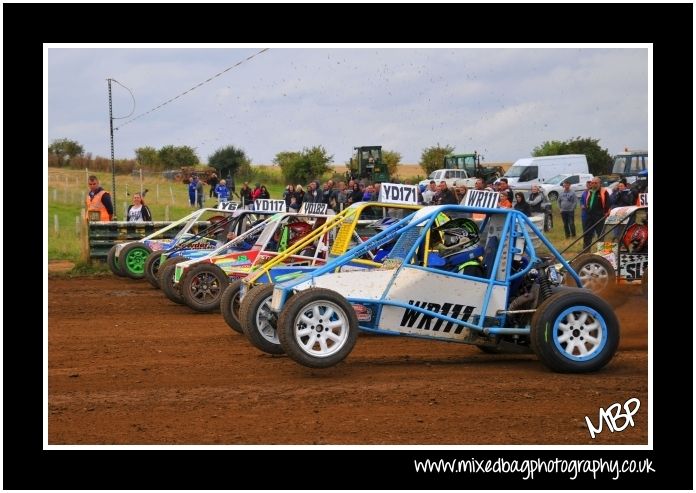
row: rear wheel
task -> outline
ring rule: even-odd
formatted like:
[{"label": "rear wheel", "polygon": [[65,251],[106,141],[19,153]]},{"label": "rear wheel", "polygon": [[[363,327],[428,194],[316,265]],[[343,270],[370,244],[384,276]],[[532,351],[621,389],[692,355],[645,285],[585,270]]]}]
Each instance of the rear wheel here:
[{"label": "rear wheel", "polygon": [[189,271],[184,278],[179,281],[180,289],[186,304],[191,308],[200,312],[210,312],[219,309],[222,294],[229,284],[228,276],[220,267],[212,263],[204,262],[190,268]]},{"label": "rear wheel", "polygon": [[144,267],[144,276],[147,281],[154,287],[159,290],[160,287],[158,274],[162,253],[161,251],[154,251],[156,252],[151,252],[145,260]]},{"label": "rear wheel", "polygon": [[591,293],[579,291],[561,291],[546,299],[538,308],[531,320],[531,343],[534,351],[542,362],[553,371],[565,373],[581,373],[599,370],[612,359],[618,346],[620,335],[619,323],[612,308],[602,299]]},{"label": "rear wheel", "polygon": [[225,321],[230,328],[239,333],[244,333],[240,321],[240,306],[241,302],[240,295],[242,280],[235,280],[229,284],[223,293],[220,302],[220,309]]},{"label": "rear wheel", "polygon": [[133,279],[142,279],[144,276],[144,266],[145,260],[152,250],[141,242],[134,242],[126,245],[119,253],[118,263],[121,271],[127,276]]},{"label": "rear wheel", "polygon": [[116,245],[114,245],[109,251],[107,255],[107,264],[112,273],[116,275],[121,277],[125,277],[125,274],[121,271],[119,266],[117,262],[116,253]]},{"label": "rear wheel", "polygon": [[597,294],[607,291],[614,286],[616,279],[614,268],[608,260],[601,256],[596,254],[584,254],[573,261],[571,265],[578,275],[584,287]]},{"label": "rear wheel", "polygon": [[282,347],[290,358],[305,366],[313,368],[326,368],[337,364],[347,357],[355,345],[358,333],[358,322],[354,309],[343,296],[332,290],[321,288],[310,288],[291,297],[279,315],[277,330]]},{"label": "rear wheel", "polygon": [[188,260],[184,257],[174,257],[169,259],[163,264],[161,266],[158,272],[160,287],[167,298],[178,304],[184,304],[184,300],[180,290],[180,284],[174,284],[174,276],[176,264]]},{"label": "rear wheel", "polygon": [[271,302],[274,288],[273,284],[260,284],[251,289],[244,298],[241,305],[240,318],[244,333],[253,346],[268,354],[285,354],[280,342],[277,330],[277,314],[271,310]]}]

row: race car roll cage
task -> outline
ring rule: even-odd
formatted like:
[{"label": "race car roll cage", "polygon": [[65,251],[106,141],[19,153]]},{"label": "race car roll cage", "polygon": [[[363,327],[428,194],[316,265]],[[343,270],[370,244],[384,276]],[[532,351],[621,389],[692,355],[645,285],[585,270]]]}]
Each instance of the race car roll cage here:
[{"label": "race car roll cage", "polygon": [[[279,312],[295,287],[331,272],[357,258],[400,236],[386,260],[385,265],[391,260],[401,261],[378,299],[347,297],[350,303],[382,306],[387,305],[417,312],[423,315],[460,325],[486,335],[530,335],[531,327],[504,327],[507,315],[522,312],[532,313],[537,310],[499,310],[494,317],[498,326],[486,324],[492,318],[486,316],[494,285],[508,288],[506,307],[510,304],[510,286],[514,280],[521,279],[533,269],[538,269],[540,277],[547,275],[553,279],[556,273],[550,258],[541,258],[537,256],[527,227],[538,237],[541,242],[581,287],[580,278],[550,242],[524,214],[514,209],[496,208],[485,208],[449,205],[425,207],[403,218],[391,227],[358,246],[302,277],[277,284],[274,289],[271,307],[273,311]],[[440,213],[453,217],[466,213],[486,214],[480,227],[480,232],[486,232],[494,218],[505,215],[492,266],[485,266],[486,277],[481,278],[447,271],[449,276],[482,282],[487,284],[480,316],[467,322],[419,306],[385,298],[400,270],[406,268],[422,269],[428,271],[443,270],[428,267],[429,255],[423,255],[423,266],[407,263],[406,259],[415,259],[421,244],[429,248],[430,230]],[[517,272],[511,273],[513,259],[524,254],[528,256],[528,263]],[[359,325],[360,329],[367,332],[400,334],[393,331]],[[488,244],[495,235],[486,233],[486,257],[490,257]],[[507,244],[510,252],[501,272],[501,265]],[[379,313],[374,319],[379,321]]]}]

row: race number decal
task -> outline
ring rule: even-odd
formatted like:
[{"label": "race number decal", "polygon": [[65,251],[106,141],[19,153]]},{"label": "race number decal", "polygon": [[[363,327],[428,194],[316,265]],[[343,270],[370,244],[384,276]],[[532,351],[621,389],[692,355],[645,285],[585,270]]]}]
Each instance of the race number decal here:
[{"label": "race number decal", "polygon": [[469,189],[465,196],[464,206],[486,208],[497,208],[500,196],[498,192],[492,191],[485,191]]},{"label": "race number decal", "polygon": [[299,212],[303,214],[326,214],[329,206],[325,203],[303,203]]},{"label": "race number decal", "polygon": [[267,212],[286,212],[286,205],[284,200],[261,199],[257,199],[254,203],[254,207],[256,211]]},{"label": "race number decal", "polygon": [[239,204],[236,202],[226,201],[228,202],[222,202],[218,203],[217,209],[224,210],[234,211],[238,208]]},{"label": "race number decal", "polygon": [[648,193],[643,193],[639,194],[639,205],[642,206],[648,206]]},{"label": "race number decal", "polygon": [[417,205],[418,203],[417,187],[415,185],[411,185],[387,183],[381,183],[379,202]]}]

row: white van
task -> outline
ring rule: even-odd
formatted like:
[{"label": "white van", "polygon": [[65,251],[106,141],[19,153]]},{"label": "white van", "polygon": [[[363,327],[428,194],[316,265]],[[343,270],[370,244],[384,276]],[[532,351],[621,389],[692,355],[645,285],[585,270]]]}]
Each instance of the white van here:
[{"label": "white van", "polygon": [[507,171],[504,176],[508,181],[509,186],[514,190],[530,190],[533,184],[543,184],[549,179],[560,174],[588,174],[588,167],[586,156],[582,154],[570,154],[566,155],[561,155],[525,158],[518,159]]}]

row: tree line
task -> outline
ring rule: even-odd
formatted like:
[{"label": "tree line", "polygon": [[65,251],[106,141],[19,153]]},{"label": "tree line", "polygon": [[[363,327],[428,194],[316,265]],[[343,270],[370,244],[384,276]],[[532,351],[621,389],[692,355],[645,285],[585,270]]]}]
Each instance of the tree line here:
[{"label": "tree line", "polygon": [[[280,167],[284,178],[288,183],[306,183],[321,176],[332,169],[330,165],[333,161],[334,156],[329,154],[323,146],[319,145],[295,151],[281,151],[273,158],[273,163]],[[148,146],[135,149],[135,159],[116,159],[116,169],[120,172],[128,172],[138,168],[154,171],[173,169],[200,164],[200,160],[193,147],[168,145],[158,149]],[[565,141],[547,140],[532,150],[532,156],[540,156],[570,154],[586,154],[590,173],[597,175],[606,174],[611,171],[612,159],[607,149],[600,146],[599,139],[576,137]],[[110,159],[101,157],[92,158],[91,153],[85,153],[83,146],[75,141],[63,138],[55,140],[48,146],[48,162],[51,167],[85,168],[111,170]],[[243,149],[229,145],[217,150],[208,157],[208,165],[216,169],[220,176],[251,176],[251,160]],[[455,152],[455,146],[438,144],[423,149],[419,164],[427,176],[433,171],[442,167],[444,157]],[[392,176],[396,175],[403,156],[397,151],[382,149],[383,160]]]}]

